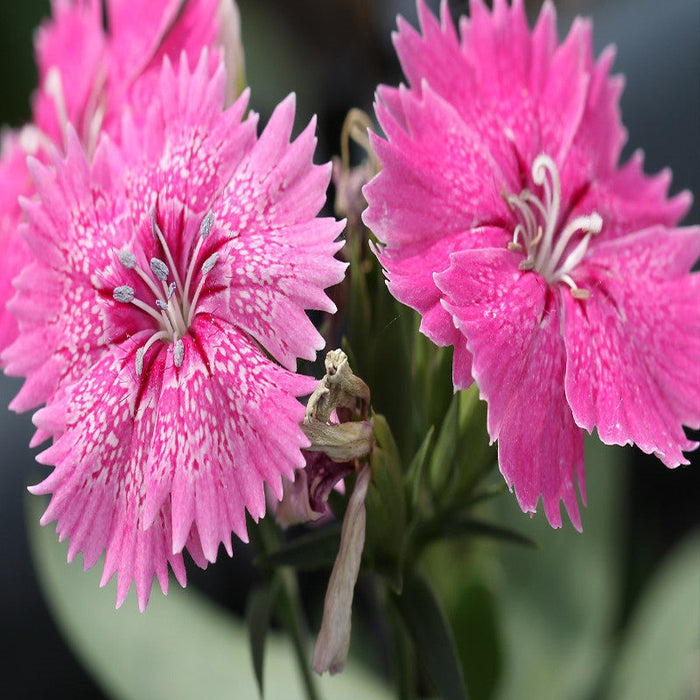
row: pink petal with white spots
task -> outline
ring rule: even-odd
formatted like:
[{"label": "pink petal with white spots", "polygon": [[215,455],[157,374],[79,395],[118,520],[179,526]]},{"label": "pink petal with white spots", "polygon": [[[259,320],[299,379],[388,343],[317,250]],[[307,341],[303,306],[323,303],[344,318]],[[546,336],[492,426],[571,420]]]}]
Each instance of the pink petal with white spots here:
[{"label": "pink petal with white spots", "polygon": [[217,229],[226,241],[222,246],[222,268],[230,278],[229,312],[236,325],[253,336],[285,367],[293,370],[297,358],[313,359],[325,343],[304,312],[309,308],[332,311],[336,309],[322,290],[342,280],[346,265],[332,257],[343,244],[338,239],[344,224],[329,218],[314,218],[325,200],[325,192],[330,176],[330,166],[314,166],[313,161],[315,119],[291,145],[289,140],[294,118],[294,96],[290,95],[278,106],[257,143],[239,166],[220,197],[212,207]]},{"label": "pink petal with white spots", "polygon": [[534,513],[541,494],[546,515],[552,527],[561,527],[559,504],[563,500],[574,527],[582,529],[574,482],[576,476],[583,493],[583,432],[575,424],[564,395],[565,352],[559,328],[558,293],[549,290],[538,275],[517,270],[515,253],[495,248],[454,253],[450,270],[436,276],[438,284],[446,296],[445,307],[453,316],[457,326],[467,338],[467,347],[473,356],[472,373],[482,396],[488,403],[488,429],[492,440],[498,439],[500,468],[508,485],[514,487],[521,509]]},{"label": "pink petal with white spots", "polygon": [[686,191],[669,198],[668,194],[671,181],[671,173],[668,168],[652,176],[645,175],[643,171],[643,154],[638,150],[625,164],[608,178],[593,181],[590,186],[576,202],[572,210],[572,216],[589,213],[595,210],[603,218],[604,226],[600,236],[601,240],[615,238],[661,224],[671,227],[675,226],[689,210],[692,203],[692,195]]},{"label": "pink petal with white spots", "polygon": [[57,465],[45,481],[31,489],[33,493],[52,493],[52,499],[42,519],[42,525],[57,519],[57,531],[61,539],[70,537],[69,562],[82,550],[85,569],[94,565],[102,552],[106,551],[102,584],[117,572],[117,607],[123,602],[134,580],[140,609],[145,609],[151,589],[153,576],[157,575],[163,591],[167,593],[167,567],[168,561],[184,584],[184,568],[180,554],[173,554],[169,512],[164,510],[149,529],[142,528],[141,513],[145,496],[145,468],[155,419],[155,411],[159,389],[158,372],[151,372],[152,380],[136,392],[133,383],[133,358],[140,339],[137,335],[118,349],[108,353],[87,372],[79,382],[71,388],[63,404],[68,416],[67,429],[52,446],[39,456],[42,462]]},{"label": "pink petal with white spots", "polygon": [[300,448],[309,444],[298,424],[303,420],[304,408],[293,396],[311,392],[313,380],[293,375],[273,364],[243,335],[227,324],[201,314],[185,341],[185,358],[181,367],[176,368],[168,355],[158,407],[152,451],[146,469],[148,479],[143,517],[147,527],[168,497],[172,498],[173,540],[174,551],[181,551],[193,523],[197,528],[205,558],[214,562],[221,541],[231,555],[231,531],[246,542],[246,509],[256,521],[265,513],[264,483],[268,484],[279,498],[282,489],[281,476],[291,478],[294,469],[305,465]]},{"label": "pink petal with white spots", "polygon": [[387,286],[396,299],[418,311],[422,317],[420,329],[423,333],[439,346],[458,345],[462,334],[455,328],[450,315],[441,305],[442,293],[435,284],[434,275],[449,268],[451,253],[461,250],[506,245],[510,236],[502,229],[490,227],[447,235],[435,242],[428,241],[388,252],[377,254],[388,278]]},{"label": "pink petal with white spots", "polygon": [[477,133],[457,114],[452,106],[425,85],[421,98],[406,91],[402,92],[403,117],[406,123],[405,130],[387,113],[381,103],[376,104],[378,118],[388,134],[388,142],[371,134],[371,143],[382,164],[382,170],[363,190],[369,205],[362,220],[389,249],[422,243],[428,245],[438,238],[499,221],[510,221],[511,213],[500,193],[506,181],[506,177]]},{"label": "pink petal with white spots", "polygon": [[700,278],[698,274],[688,275],[687,270],[700,253],[700,227],[671,230],[657,227],[597,246],[581,280],[591,293],[589,300],[577,301],[564,293],[564,330],[567,352],[566,394],[578,424],[590,431],[595,427],[602,441],[609,444],[634,443],[647,453],[653,453],[670,468],[689,462],[681,452],[696,449],[697,443],[687,439],[681,425],[700,428]]},{"label": "pink petal with white spots", "polygon": [[27,221],[21,230],[37,259],[15,279],[17,294],[8,306],[18,319],[21,332],[17,339],[2,355],[9,376],[27,376],[27,381],[11,405],[14,410],[23,411],[49,400],[53,394],[79,377],[102,355],[105,329],[101,312],[105,304],[94,274],[111,263],[113,249],[129,235],[124,228],[125,205],[122,199],[114,196],[112,178],[119,172],[121,162],[106,142],[98,151],[91,169],[73,131],[69,128],[67,161],[57,161],[53,171],[34,160],[30,165],[37,184],[39,201],[24,203]]},{"label": "pink petal with white spots", "polygon": [[30,258],[31,254],[26,243],[16,232],[22,217],[22,212],[17,198],[29,195],[32,190],[31,179],[26,164],[26,155],[19,143],[21,134],[7,130],[0,133],[0,256],[3,262],[0,274],[0,354],[16,338],[18,331],[17,321],[6,307],[6,303],[15,293],[11,282]]},{"label": "pink petal with white spots", "polygon": [[106,39],[102,26],[100,0],[82,0],[76,3],[65,0],[52,0],[53,17],[42,24],[36,35],[36,52],[39,75],[39,88],[34,98],[33,109],[37,126],[57,144],[62,144],[68,121],[83,134],[92,115],[88,105],[96,99],[104,77],[101,73],[106,47]]}]

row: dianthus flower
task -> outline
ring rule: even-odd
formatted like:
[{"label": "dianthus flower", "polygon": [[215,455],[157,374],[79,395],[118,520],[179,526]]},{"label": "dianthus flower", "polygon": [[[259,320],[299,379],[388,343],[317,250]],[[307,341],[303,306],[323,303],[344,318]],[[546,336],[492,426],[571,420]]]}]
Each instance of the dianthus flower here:
[{"label": "dianthus flower", "polygon": [[[5,308],[12,295],[10,282],[32,257],[17,232],[22,215],[17,196],[32,196],[34,188],[26,166],[26,155],[33,155],[48,163],[54,150],[64,151],[67,127],[72,124],[90,156],[94,150],[98,136],[103,130],[118,140],[122,113],[127,108],[137,117],[146,113],[165,55],[176,60],[184,50],[194,64],[204,47],[224,46],[229,74],[227,97],[232,102],[238,71],[242,70],[237,8],[232,0],[110,0],[106,4],[106,30],[103,25],[102,0],[52,0],[53,18],[41,25],[36,38],[36,54],[40,83],[32,101],[33,122],[16,131],[6,131],[0,152],[0,247],[3,263],[0,272],[0,352],[18,335],[15,319]],[[211,70],[216,68],[216,56],[211,54]]]},{"label": "dianthus flower", "polygon": [[418,0],[421,34],[400,18],[394,42],[410,87],[379,87],[375,111],[387,138],[371,138],[383,170],[364,190],[369,206],[363,218],[382,244],[378,252],[393,296],[422,314],[421,330],[439,346],[454,345],[453,381],[456,388],[466,388],[474,379],[488,405],[488,432],[498,443],[500,469],[525,512],[534,512],[541,495],[548,522],[561,526],[560,500],[577,529],[582,528],[574,483],[577,479],[585,503],[583,433],[595,429],[605,444],[635,444],[670,467],[688,463],[682,451],[694,449],[682,426],[700,426],[700,287],[698,275],[688,273],[700,250],[700,228],[675,228],[692,201],[688,192],[668,199],[669,171],[646,177],[639,152],[622,166],[617,165],[625,138],[618,107],[623,80],[609,74],[615,52],[610,48],[593,61],[590,22],[577,18],[566,40],[558,44],[554,6],[546,1],[533,31],[529,31],[522,1],[496,0],[491,14],[480,0],[472,0],[470,18],[462,18],[458,35],[444,1],[440,23]]},{"label": "dianthus flower", "polygon": [[[246,509],[256,521],[265,511],[264,483],[280,499],[283,479],[305,464],[300,448],[309,445],[300,426],[305,410],[295,397],[311,392],[316,382],[294,372],[297,358],[313,359],[324,343],[304,309],[335,310],[323,289],[342,280],[345,265],[334,258],[342,225],[331,218],[317,218],[330,177],[330,166],[313,166],[315,121],[289,144],[295,109],[292,95],[278,106],[260,137],[256,138],[256,115],[246,117],[247,92],[224,112],[225,72],[222,65],[210,80],[206,50],[191,74],[184,52],[176,72],[167,58],[141,130],[127,115],[118,149],[106,135],[99,141],[92,162],[69,126],[65,159],[57,158],[51,167],[30,160],[38,200],[22,200],[27,222],[21,231],[37,259],[15,281],[18,292],[10,304],[20,323],[20,336],[4,355],[8,373],[28,378],[12,405],[20,411],[46,403],[34,416],[40,438],[51,436],[54,443],[37,458],[56,469],[31,492],[53,496],[41,523],[56,521],[60,539],[70,537],[69,561],[81,550],[86,569],[106,550],[103,584],[118,571],[117,604],[121,605],[134,579],[140,608],[146,607],[155,573],[166,592],[168,561],[184,586],[182,551],[185,546],[199,566],[215,560],[220,542],[231,555],[231,532],[246,542]],[[277,365],[264,354],[258,343],[283,365]]]}]

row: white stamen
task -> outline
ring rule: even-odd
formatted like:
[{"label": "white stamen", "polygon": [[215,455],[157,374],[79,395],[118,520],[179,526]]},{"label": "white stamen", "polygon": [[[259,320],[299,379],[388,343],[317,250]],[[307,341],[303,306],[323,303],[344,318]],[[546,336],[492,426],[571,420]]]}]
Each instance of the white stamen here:
[{"label": "white stamen", "polygon": [[181,367],[183,363],[184,359],[184,344],[181,338],[178,338],[174,345],[174,363],[176,367]]},{"label": "white stamen", "polygon": [[135,363],[135,369],[137,376],[141,376],[143,369],[143,360],[145,352],[143,347],[137,349]]},{"label": "white stamen", "polygon": [[199,232],[201,237],[204,238],[208,237],[210,235],[213,225],[214,221],[214,217],[213,212],[209,211],[202,221],[200,226],[200,230]]},{"label": "white stamen", "polygon": [[[119,252],[118,257],[123,267],[134,272],[154,295],[155,308],[135,297],[135,288],[126,284],[114,288],[113,295],[115,300],[124,303],[130,303],[150,316],[158,323],[158,328],[143,346],[137,350],[135,360],[136,372],[139,376],[143,372],[144,358],[151,345],[160,340],[172,341],[175,367],[183,366],[185,347],[182,339],[191,325],[206,277],[219,260],[219,252],[214,252],[201,264],[199,284],[193,298],[189,299],[189,289],[204,240],[210,235],[215,218],[211,212],[206,215],[200,224],[200,234],[189,261],[186,288],[187,294],[183,292],[176,266],[166,240],[156,221],[155,210],[150,212],[152,231],[156,242],[162,248],[165,260],[155,257],[150,260],[150,274],[139,267],[137,256],[129,250],[125,249]],[[175,279],[168,284],[171,275]]]},{"label": "white stamen", "polygon": [[126,250],[122,250],[119,254],[119,259],[121,263],[125,268],[132,269],[136,267],[137,261],[136,256],[131,252]]},{"label": "white stamen", "polygon": [[202,275],[199,283],[188,312],[187,325],[189,326],[194,315],[194,311],[203,287],[206,277],[218,260],[219,256],[219,253],[214,253],[202,264]]},{"label": "white stamen", "polygon": [[157,223],[155,215],[155,209],[151,209],[150,213],[152,226],[152,232],[154,236],[161,244],[165,253],[168,265],[173,272],[173,276],[177,286],[177,288],[183,298],[184,298],[183,290],[176,266],[173,259],[168,245]]},{"label": "white stamen", "polygon": [[169,274],[169,270],[167,265],[161,260],[157,258],[153,257],[150,262],[150,266],[152,271],[157,278],[162,281],[167,281]]},{"label": "white stamen", "polygon": [[134,299],[134,289],[127,285],[123,285],[115,288],[113,292],[113,296],[114,300],[123,303],[131,303]]},{"label": "white stamen", "polygon": [[[585,256],[591,238],[602,230],[603,220],[596,211],[587,216],[579,216],[570,221],[558,232],[559,219],[561,210],[561,184],[557,167],[553,159],[544,153],[535,158],[532,167],[532,181],[543,189],[543,195],[539,197],[525,187],[518,196],[508,194],[504,187],[503,195],[507,203],[519,220],[514,228],[512,241],[506,247],[513,252],[526,252],[526,257],[519,264],[519,269],[524,271],[535,270],[550,284],[562,282],[570,287],[575,298],[583,299],[588,297],[588,291],[578,288],[570,274]],[[571,249],[574,236],[582,234],[582,239]]]},{"label": "white stamen", "polygon": [[196,262],[202,247],[204,241],[210,234],[213,226],[214,216],[210,210],[200,224],[200,236],[197,242],[194,250],[190,258],[190,263],[188,267],[183,294],[185,302],[183,310],[185,315],[188,315],[190,310],[189,297],[189,293]]},{"label": "white stamen", "polygon": [[143,369],[143,363],[144,357],[149,348],[157,341],[161,339],[167,339],[170,335],[165,331],[162,330],[153,334],[146,343],[146,344],[137,350],[135,364],[136,374],[140,376]]}]

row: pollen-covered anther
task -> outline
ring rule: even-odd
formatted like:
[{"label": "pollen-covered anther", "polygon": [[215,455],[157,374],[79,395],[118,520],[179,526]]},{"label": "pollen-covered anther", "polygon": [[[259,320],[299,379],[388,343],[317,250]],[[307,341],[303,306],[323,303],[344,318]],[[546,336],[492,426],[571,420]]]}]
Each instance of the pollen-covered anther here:
[{"label": "pollen-covered anther", "polygon": [[183,363],[184,359],[184,344],[182,339],[178,338],[175,343],[173,351],[174,359],[174,363],[176,367],[181,367]]},{"label": "pollen-covered anther", "polygon": [[204,218],[201,223],[199,232],[201,237],[204,238],[208,237],[210,234],[213,226],[214,220],[214,214],[210,210]]},{"label": "pollen-covered anther", "polygon": [[126,250],[122,250],[119,254],[119,259],[121,263],[125,268],[130,269],[134,269],[137,264],[137,260],[135,255],[131,252]]},{"label": "pollen-covered anther", "polygon": [[169,271],[168,267],[165,262],[155,257],[151,259],[150,264],[151,269],[157,278],[162,281],[167,281],[169,275]]},{"label": "pollen-covered anther", "polygon": [[113,292],[113,296],[114,300],[123,303],[131,303],[134,299],[134,289],[127,285],[122,285],[115,288]]},{"label": "pollen-covered anther", "polygon": [[204,275],[208,274],[217,262],[219,258],[219,254],[214,252],[203,264],[201,270]]}]

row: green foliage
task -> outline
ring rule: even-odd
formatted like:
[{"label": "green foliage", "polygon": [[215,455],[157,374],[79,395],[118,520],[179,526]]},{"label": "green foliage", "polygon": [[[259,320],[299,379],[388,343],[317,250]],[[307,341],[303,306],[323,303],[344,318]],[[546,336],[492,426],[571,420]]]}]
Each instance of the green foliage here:
[{"label": "green foliage", "polygon": [[266,582],[251,591],[248,598],[246,609],[246,623],[248,631],[252,662],[256,680],[261,697],[264,697],[264,659],[265,645],[272,618],[272,614],[279,590],[278,581]]},{"label": "green foliage", "polygon": [[418,575],[412,574],[405,577],[403,590],[394,600],[413,642],[418,659],[424,667],[439,697],[445,700],[464,700],[467,696],[461,667],[449,625],[429,585]]},{"label": "green foliage", "polygon": [[[116,585],[114,579],[102,590],[99,586],[102,563],[86,573],[77,561],[70,565],[66,564],[67,542],[59,544],[51,527],[42,528],[37,524],[48,499],[27,496],[26,507],[30,544],[39,582],[52,615],[67,642],[107,696],[121,700],[189,700],[196,697],[213,698],[255,698],[259,688],[250,663],[248,636],[243,622],[193,590],[182,591],[173,580],[167,599],[155,588],[145,614],[138,613],[133,591],[119,611],[115,611]],[[264,685],[267,697],[300,700],[307,696],[289,641],[271,630],[266,636]],[[336,700],[355,700],[359,697],[381,700],[394,697],[376,678],[350,659],[342,675],[317,679],[320,697]]]},{"label": "green foliage", "polygon": [[700,650],[700,531],[695,531],[670,554],[644,592],[628,625],[611,669],[612,673],[605,697],[609,700],[683,700],[691,697],[698,689],[698,654]]},{"label": "green foliage", "polygon": [[384,416],[374,415],[376,444],[371,461],[371,479],[366,499],[367,519],[365,548],[366,556],[378,572],[386,577],[393,589],[397,591],[401,591],[404,558],[407,542],[406,515],[401,462],[397,447]]},{"label": "green foliage", "polygon": [[332,567],[340,544],[340,535],[341,527],[339,522],[311,531],[280,544],[269,551],[256,556],[255,563],[261,567],[272,568],[276,566],[291,566],[300,571],[308,571],[326,567]]}]

